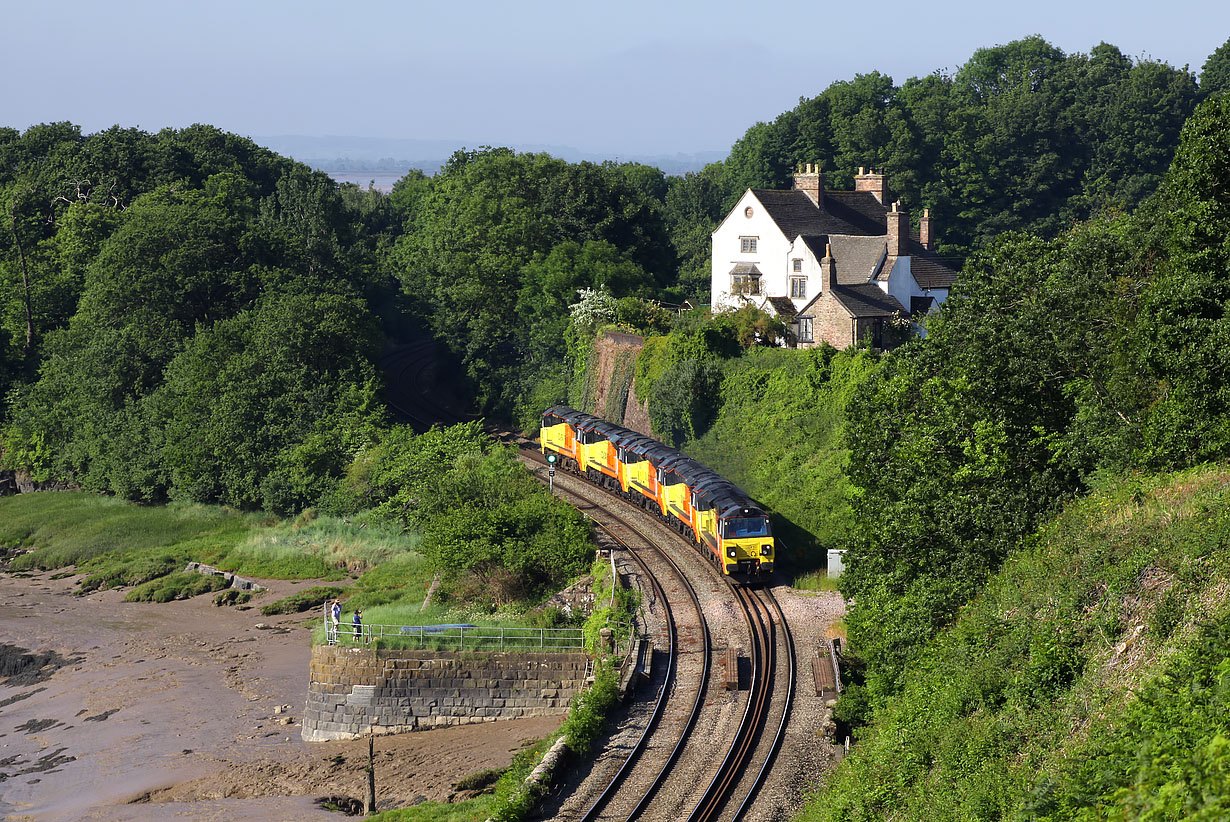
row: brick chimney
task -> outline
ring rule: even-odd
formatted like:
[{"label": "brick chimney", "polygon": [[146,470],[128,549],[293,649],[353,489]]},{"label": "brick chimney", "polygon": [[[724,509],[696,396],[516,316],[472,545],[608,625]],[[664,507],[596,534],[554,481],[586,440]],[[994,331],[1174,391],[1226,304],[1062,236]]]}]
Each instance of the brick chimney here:
[{"label": "brick chimney", "polygon": [[818,163],[812,164],[801,164],[793,177],[793,188],[802,191],[819,207],[823,209],[824,175]]},{"label": "brick chimney", "polygon": [[891,210],[887,214],[887,242],[888,256],[902,256],[908,254],[907,245],[909,238],[909,225],[908,214],[900,209],[900,201],[893,203]]},{"label": "brick chimney", "polygon": [[820,262],[820,266],[822,274],[823,285],[823,289],[831,295],[837,284],[835,261],[832,255],[831,244],[826,242],[824,258]]},{"label": "brick chimney", "polygon": [[923,215],[920,219],[919,234],[920,232],[920,242],[927,251],[933,251],[933,228],[932,219],[928,209],[924,209]]},{"label": "brick chimney", "polygon": [[882,205],[885,201],[885,178],[883,174],[876,174],[873,169],[867,169],[859,166],[859,172],[855,177],[855,192],[870,192]]}]

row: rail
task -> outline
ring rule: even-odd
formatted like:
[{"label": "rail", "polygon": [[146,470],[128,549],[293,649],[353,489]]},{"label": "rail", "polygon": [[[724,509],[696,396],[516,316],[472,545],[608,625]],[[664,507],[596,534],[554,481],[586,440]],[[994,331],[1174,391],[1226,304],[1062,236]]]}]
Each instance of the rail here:
[{"label": "rail", "polygon": [[377,642],[383,647],[488,650],[584,651],[583,633],[581,629],[490,627],[461,624],[413,626],[381,624],[363,624],[356,635],[355,626],[343,623],[336,629],[326,620],[325,631],[328,644],[362,646]]}]

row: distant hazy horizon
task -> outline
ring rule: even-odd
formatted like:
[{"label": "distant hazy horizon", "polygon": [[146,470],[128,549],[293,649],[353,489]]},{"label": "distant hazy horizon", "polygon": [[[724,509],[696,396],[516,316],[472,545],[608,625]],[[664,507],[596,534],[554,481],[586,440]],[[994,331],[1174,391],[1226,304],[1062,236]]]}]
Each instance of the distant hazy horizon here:
[{"label": "distant hazy horizon", "polygon": [[[275,135],[261,136],[254,135],[250,138],[262,146],[328,173],[339,182],[354,182],[366,188],[369,180],[398,173],[394,181],[411,169],[418,169],[429,175],[434,174],[456,150],[482,148],[476,141],[423,140],[340,136]],[[511,145],[506,146],[522,152],[544,152],[571,162],[636,162],[654,166],[669,174],[679,174],[699,170],[709,163],[724,159],[728,152],[711,151],[692,154],[661,155],[628,153],[607,155],[581,151],[570,146],[550,145]],[[383,187],[377,179],[378,189]]]},{"label": "distant hazy horizon", "polygon": [[724,0],[607,4],[513,3],[424,4],[379,0],[350,5],[320,0],[217,0],[208,4],[168,3],[158,0],[63,0],[6,6],[5,27],[12,33],[0,55],[0,108],[6,125],[23,130],[37,123],[69,121],[92,133],[116,124],[154,131],[205,122],[241,135],[401,135],[450,144],[449,150],[393,159],[436,160],[464,145],[571,146],[584,157],[626,159],[723,154],[757,121],[768,121],[837,82],[878,71],[903,84],[908,78],[956,70],[980,49],[1038,34],[1067,53],[1087,52],[1105,40],[1131,56],[1199,68],[1230,33],[1230,5],[1197,0],[1170,0],[1163,13],[1140,0],[1040,0],[1036,3],[994,6],[969,0],[924,4],[887,0],[870,11],[856,4],[817,5],[778,0],[752,5]]}]

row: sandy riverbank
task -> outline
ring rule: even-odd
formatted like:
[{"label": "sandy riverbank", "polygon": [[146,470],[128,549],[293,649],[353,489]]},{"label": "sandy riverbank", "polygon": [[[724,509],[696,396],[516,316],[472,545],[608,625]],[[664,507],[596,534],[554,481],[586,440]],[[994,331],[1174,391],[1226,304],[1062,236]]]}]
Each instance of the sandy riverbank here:
[{"label": "sandy riverbank", "polygon": [[[109,591],[78,598],[74,578],[55,580],[48,574],[22,576],[0,573],[0,643],[40,655],[49,664],[0,684],[0,818],[8,820],[99,820],[133,822],[167,819],[336,820],[344,817],[317,809],[311,799],[327,794],[363,796],[366,743],[302,743],[299,725],[307,688],[310,616],[262,617],[257,609],[216,608],[208,596],[168,604],[122,603],[123,592]],[[551,733],[561,718],[538,718],[377,738],[377,787],[381,807],[404,805],[418,798],[445,800],[456,780],[475,771],[505,766],[523,742]],[[314,583],[274,581],[256,604],[272,601]],[[25,655],[9,649],[9,660]]]}]

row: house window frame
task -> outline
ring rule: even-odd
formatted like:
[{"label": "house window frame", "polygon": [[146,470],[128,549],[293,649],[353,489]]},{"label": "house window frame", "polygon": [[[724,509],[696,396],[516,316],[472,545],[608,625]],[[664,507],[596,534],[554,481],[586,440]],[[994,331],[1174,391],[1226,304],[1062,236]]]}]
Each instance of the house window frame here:
[{"label": "house window frame", "polygon": [[744,235],[740,237],[740,254],[753,254],[757,253],[758,245],[758,236]]},{"label": "house window frame", "polygon": [[803,343],[810,343],[814,342],[814,318],[811,316],[800,316],[797,318],[798,328],[798,342]]},{"label": "house window frame", "polygon": [[792,273],[801,273],[803,269],[803,262],[802,258],[792,258]]},{"label": "house window frame", "polygon": [[756,274],[731,274],[731,294],[741,296],[761,296],[761,276]]},{"label": "house window frame", "polygon": [[790,277],[790,299],[805,299],[807,295],[807,279],[804,275],[803,277]]}]

